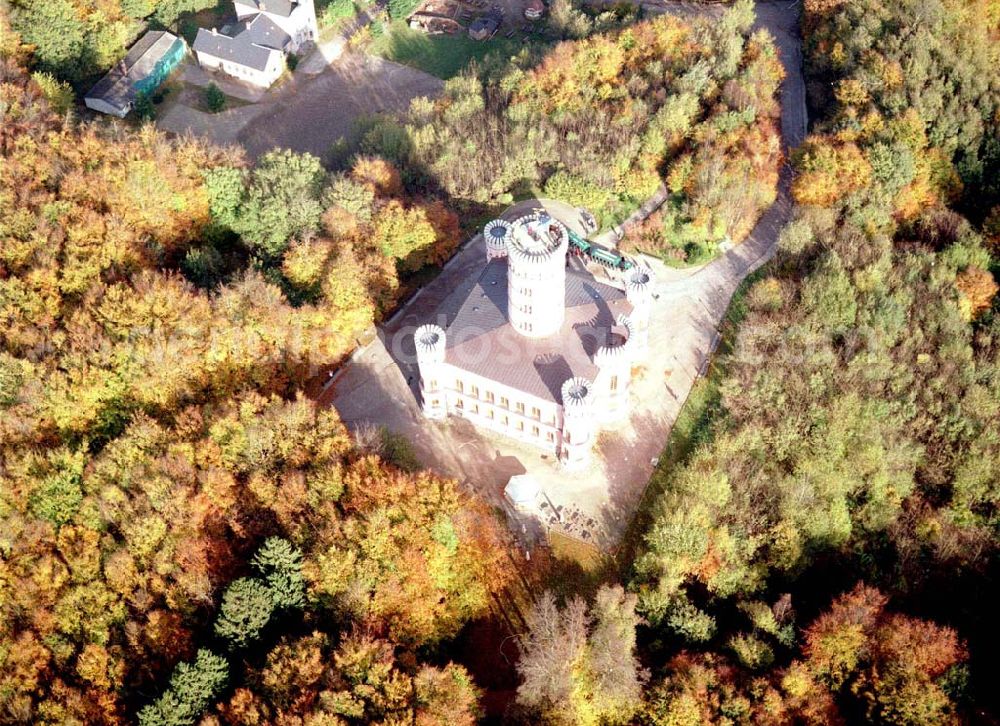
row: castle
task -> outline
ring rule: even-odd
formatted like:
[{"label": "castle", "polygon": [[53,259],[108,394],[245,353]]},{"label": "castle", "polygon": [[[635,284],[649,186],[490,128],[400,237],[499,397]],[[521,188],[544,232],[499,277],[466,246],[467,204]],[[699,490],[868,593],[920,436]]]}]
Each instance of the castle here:
[{"label": "castle", "polygon": [[568,470],[587,467],[600,428],[628,416],[628,390],[634,366],[641,363],[647,351],[652,281],[649,270],[634,265],[623,273],[617,285],[597,280],[580,257],[570,254],[570,234],[565,225],[540,210],[511,222],[494,219],[484,229],[486,255],[485,266],[471,285],[453,293],[438,312],[439,324],[426,324],[415,330],[414,343],[419,371],[422,412],[431,420],[458,415],[479,426],[525,442],[557,457]]}]

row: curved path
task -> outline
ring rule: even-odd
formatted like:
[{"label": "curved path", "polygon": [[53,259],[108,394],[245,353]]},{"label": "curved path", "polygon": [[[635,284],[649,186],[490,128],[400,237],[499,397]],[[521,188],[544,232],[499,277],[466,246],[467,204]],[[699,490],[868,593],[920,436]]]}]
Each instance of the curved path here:
[{"label": "curved path", "polygon": [[[672,426],[695,381],[706,367],[718,338],[718,327],[740,282],[774,253],[780,231],[793,211],[789,193],[791,170],[783,168],[777,201],[762,217],[747,240],[712,262],[696,270],[672,270],[652,260],[657,277],[657,302],[652,313],[649,362],[632,384],[632,410],[628,423],[599,437],[595,465],[588,471],[566,476],[550,458],[507,439],[479,431],[460,418],[433,423],[422,418],[416,403],[417,370],[406,350],[416,326],[432,321],[440,302],[467,283],[484,262],[482,235],[475,236],[449,262],[441,274],[378,330],[375,342],[359,350],[334,378],[322,401],[331,401],[351,428],[368,423],[384,426],[410,439],[421,462],[442,474],[454,476],[489,501],[501,505],[503,488],[511,475],[528,472],[538,480],[549,502],[562,513],[559,519],[542,516],[551,528],[609,549],[616,545],[633,517]],[[783,143],[787,150],[801,143],[806,133],[805,91],[798,30],[799,4],[782,0],[757,3],[758,23],[775,36],[787,74],[781,89]],[[644,6],[651,11],[718,14],[720,7],[650,1]],[[513,207],[504,214],[516,216],[534,200]],[[655,198],[641,208],[647,215],[655,206]],[[569,224],[564,209],[550,210]]]}]

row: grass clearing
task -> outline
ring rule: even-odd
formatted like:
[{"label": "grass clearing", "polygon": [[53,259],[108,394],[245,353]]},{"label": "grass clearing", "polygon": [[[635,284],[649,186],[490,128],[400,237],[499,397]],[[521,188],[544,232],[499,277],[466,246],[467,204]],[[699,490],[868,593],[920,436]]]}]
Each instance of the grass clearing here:
[{"label": "grass clearing", "polygon": [[514,55],[524,44],[519,36],[508,39],[499,34],[489,41],[476,41],[464,33],[451,35],[429,35],[409,28],[404,21],[398,20],[385,27],[384,33],[373,38],[370,52],[389,60],[419,69],[444,80],[454,77],[472,61],[481,61],[487,56],[494,53],[508,57]]},{"label": "grass clearing", "polygon": [[584,542],[574,537],[568,536],[551,529],[548,534],[548,540],[554,556],[561,560],[573,563],[579,566],[582,571],[589,573],[595,573],[600,571],[605,563],[602,553],[596,546]]},{"label": "grass clearing", "polygon": [[614,581],[616,577],[616,562],[612,557],[602,552],[597,546],[550,529],[546,535],[551,555],[546,586],[560,597],[568,597],[579,594],[589,597],[603,584]]}]

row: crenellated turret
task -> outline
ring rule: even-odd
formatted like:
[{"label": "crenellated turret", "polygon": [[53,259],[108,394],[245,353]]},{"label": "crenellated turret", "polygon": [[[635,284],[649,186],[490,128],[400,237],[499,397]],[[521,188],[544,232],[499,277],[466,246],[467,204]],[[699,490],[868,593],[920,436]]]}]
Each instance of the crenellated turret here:
[{"label": "crenellated turret", "polygon": [[445,393],[443,389],[443,367],[446,351],[446,333],[440,326],[428,324],[420,327],[415,331],[414,342],[419,372],[422,411],[425,417],[433,419],[445,418],[447,411]]},{"label": "crenellated turret", "polygon": [[486,223],[483,233],[486,245],[486,257],[487,263],[494,259],[501,259],[507,257],[507,246],[511,238],[512,230],[512,225],[507,221],[500,219],[496,219]]},{"label": "crenellated turret", "polygon": [[598,407],[601,420],[607,422],[620,420],[628,414],[628,399],[632,365],[635,357],[635,338],[634,325],[628,316],[620,315],[616,322],[620,331],[611,331],[609,343],[597,349],[593,360],[600,370],[595,381],[597,397],[600,402]]},{"label": "crenellated turret", "polygon": [[593,383],[581,377],[574,377],[565,381],[561,388],[561,393],[563,408],[563,423],[560,459],[564,467],[571,470],[578,470],[586,467],[589,463],[594,441],[593,410]]},{"label": "crenellated turret", "polygon": [[625,289],[627,301],[633,306],[633,311],[630,317],[633,327],[632,334],[633,356],[636,361],[644,360],[648,350],[648,340],[652,299],[653,280],[651,271],[647,268],[637,266],[628,272],[625,278]]},{"label": "crenellated turret", "polygon": [[536,212],[514,221],[507,246],[508,264],[508,318],[514,329],[524,336],[535,338],[547,337],[556,333],[562,325],[565,313],[565,272],[569,235],[565,226],[544,212]]}]

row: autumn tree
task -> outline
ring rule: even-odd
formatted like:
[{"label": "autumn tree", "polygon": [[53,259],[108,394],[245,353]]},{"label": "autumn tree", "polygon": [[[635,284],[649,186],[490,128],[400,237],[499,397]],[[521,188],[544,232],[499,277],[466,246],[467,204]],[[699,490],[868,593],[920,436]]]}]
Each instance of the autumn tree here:
[{"label": "autumn tree", "polygon": [[529,615],[529,631],[522,643],[522,653],[517,668],[522,681],[518,689],[518,702],[552,723],[627,723],[638,704],[645,675],[635,659],[635,627],[640,622],[635,613],[636,598],[617,586],[600,588],[591,609],[580,597],[574,597],[560,609],[551,592],[545,591]]},{"label": "autumn tree", "polygon": [[292,238],[314,233],[318,228],[322,209],[319,199],[326,176],[318,159],[308,154],[299,154],[286,150],[275,150],[264,155],[249,177],[236,215],[233,229],[241,235],[253,249],[270,258],[280,257]]},{"label": "autumn tree", "polygon": [[964,315],[970,320],[976,318],[991,307],[994,298],[999,288],[992,274],[985,270],[971,265],[956,276],[956,285],[961,296],[961,303]]},{"label": "autumn tree", "polygon": [[854,590],[835,600],[829,611],[820,616],[805,632],[803,652],[805,666],[813,676],[836,692],[848,690],[861,701],[870,719],[878,723],[899,724],[944,723],[950,721],[955,707],[944,687],[943,677],[966,657],[954,631],[926,621],[886,612],[887,599],[875,589],[859,584]]}]

